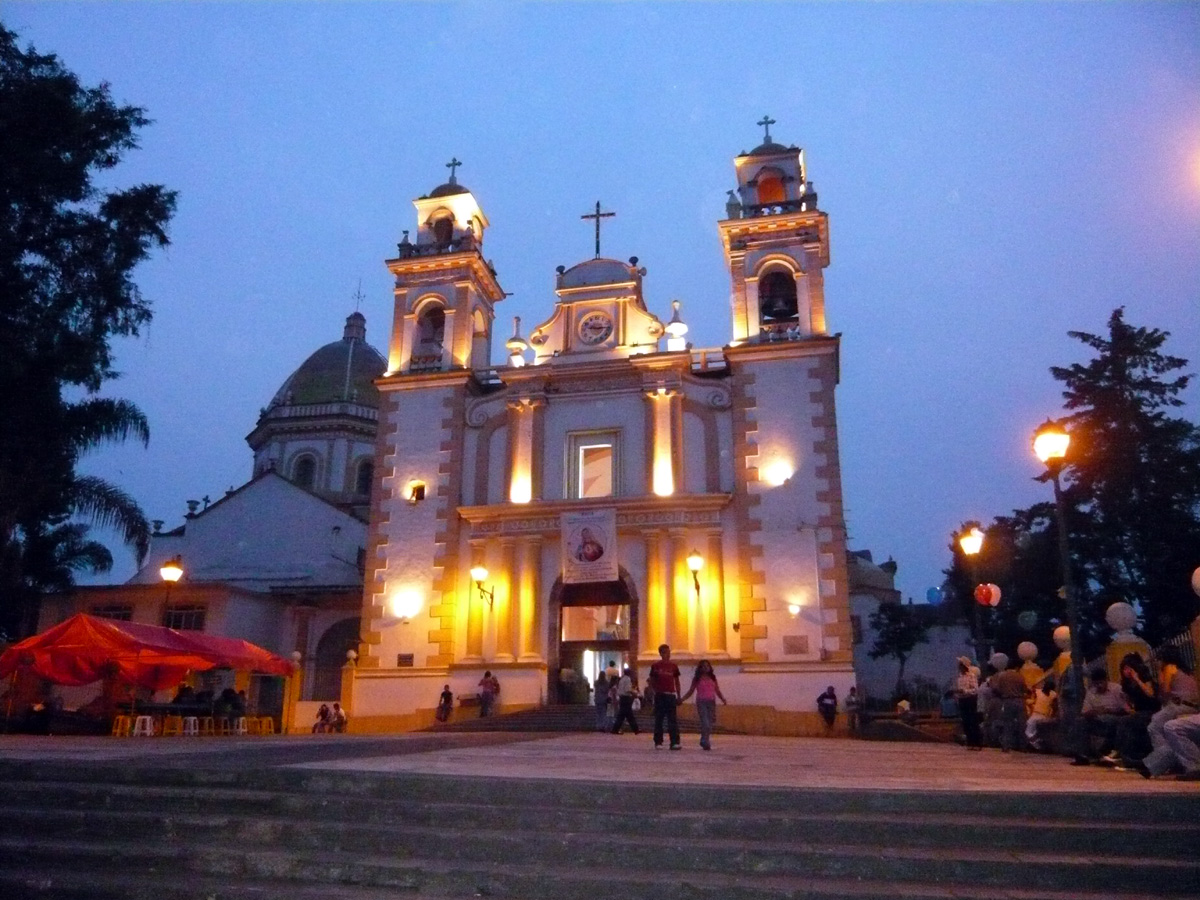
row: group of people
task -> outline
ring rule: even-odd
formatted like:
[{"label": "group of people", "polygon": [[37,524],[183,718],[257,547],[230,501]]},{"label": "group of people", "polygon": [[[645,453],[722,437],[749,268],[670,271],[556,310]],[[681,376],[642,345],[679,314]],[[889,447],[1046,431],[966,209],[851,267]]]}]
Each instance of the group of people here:
[{"label": "group of people", "polygon": [[331,707],[323,702],[318,709],[316,721],[312,727],[312,733],[343,733],[347,730],[348,717],[340,703],[335,701]]},{"label": "group of people", "polygon": [[[834,728],[839,710],[839,702],[834,685],[829,685],[816,699],[817,710],[825,725],[826,733],[831,733]],[[858,734],[860,725],[861,701],[855,686],[851,686],[844,702],[844,710],[846,714],[849,732],[853,735]]]},{"label": "group of people", "polygon": [[[1100,765],[1135,771],[1148,778],[1179,770],[1188,779],[1200,779],[1200,694],[1193,671],[1174,648],[1166,648],[1160,653],[1158,677],[1139,653],[1127,653],[1119,663],[1120,680],[1113,684],[1103,666],[1090,671],[1076,724],[1067,719],[1071,704],[1065,702],[1052,674],[1047,674],[1029,686],[1019,669],[1000,654],[993,658],[993,672],[985,681],[968,658],[960,656],[954,690],[966,745],[971,750],[981,750],[986,741],[998,744],[1003,751],[1026,748],[1037,751],[1047,749],[1050,732],[1057,730],[1060,746],[1073,757],[1073,765]],[[1065,676],[1063,686],[1070,695],[1070,683]]]},{"label": "group of people", "polygon": [[[488,669],[478,683],[479,690],[478,694],[479,712],[480,717],[486,717],[492,714],[500,693],[500,683],[498,678]],[[435,713],[435,718],[440,722],[447,722],[452,714],[454,699],[454,695],[449,684],[444,684]]]},{"label": "group of people", "polygon": [[598,674],[594,684],[594,699],[597,729],[619,735],[627,724],[634,734],[641,733],[635,712],[646,707],[652,708],[654,715],[653,739],[655,748],[662,748],[665,738],[669,738],[669,750],[682,750],[677,707],[695,695],[700,728],[700,747],[705,750],[712,750],[712,733],[716,723],[716,702],[726,703],[711,662],[701,659],[696,666],[687,691],[682,691],[682,675],[678,665],[671,661],[671,650],[667,643],[659,646],[660,659],[652,664],[643,691],[639,694],[629,666],[619,673],[614,661],[610,661],[606,669]]}]

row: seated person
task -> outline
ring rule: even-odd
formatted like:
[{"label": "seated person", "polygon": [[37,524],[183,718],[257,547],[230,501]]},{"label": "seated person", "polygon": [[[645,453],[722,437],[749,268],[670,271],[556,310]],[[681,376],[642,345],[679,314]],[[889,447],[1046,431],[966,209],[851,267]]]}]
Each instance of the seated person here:
[{"label": "seated person", "polygon": [[1104,759],[1106,763],[1131,766],[1146,756],[1151,750],[1148,727],[1152,717],[1162,707],[1158,697],[1158,687],[1146,662],[1139,653],[1129,653],[1122,658],[1120,666],[1121,678],[1121,690],[1129,704],[1132,712],[1118,722],[1114,750]]},{"label": "seated person", "polygon": [[438,721],[443,722],[447,721],[450,716],[453,705],[453,695],[448,684],[446,684],[441,693],[435,716]]},{"label": "seated person", "polygon": [[1025,735],[1030,747],[1036,750],[1042,750],[1044,746],[1040,731],[1055,719],[1058,694],[1054,687],[1054,680],[1052,675],[1047,675],[1034,689],[1032,701],[1032,709],[1026,721],[1025,730]]},{"label": "seated person", "polygon": [[327,704],[322,703],[317,712],[316,720],[312,728],[312,733],[325,733],[331,731],[331,710]]},{"label": "seated person", "polygon": [[[1081,712],[1083,725],[1088,744],[1076,757],[1075,763],[1081,765],[1090,763],[1097,757],[1103,757],[1114,750],[1118,720],[1130,714],[1130,706],[1123,692],[1109,683],[1106,670],[1100,667],[1092,671],[1090,678],[1091,682],[1086,691]],[[1100,745],[1096,753],[1092,752],[1091,739],[1099,737]]]},{"label": "seated person", "polygon": [[338,701],[332,704],[331,717],[331,730],[336,733],[343,733],[347,730],[348,717]]}]

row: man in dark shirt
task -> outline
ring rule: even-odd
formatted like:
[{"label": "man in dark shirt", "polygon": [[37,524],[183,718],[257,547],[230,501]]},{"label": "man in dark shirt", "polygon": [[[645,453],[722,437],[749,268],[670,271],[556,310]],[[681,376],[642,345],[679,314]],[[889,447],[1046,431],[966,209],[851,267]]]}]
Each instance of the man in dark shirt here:
[{"label": "man in dark shirt", "polygon": [[663,744],[664,720],[670,733],[670,750],[681,750],[681,743],[677,717],[677,704],[681,692],[680,681],[680,671],[677,665],[670,661],[670,647],[666,643],[658,647],[661,659],[650,666],[649,681],[654,691],[654,744],[657,749]]}]

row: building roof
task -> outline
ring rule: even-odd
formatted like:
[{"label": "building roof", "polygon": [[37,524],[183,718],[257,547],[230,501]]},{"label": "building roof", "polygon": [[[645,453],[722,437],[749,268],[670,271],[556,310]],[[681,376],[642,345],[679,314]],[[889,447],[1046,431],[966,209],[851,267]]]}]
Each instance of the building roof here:
[{"label": "building roof", "polygon": [[374,348],[365,341],[365,317],[356,312],[348,316],[342,339],[325,345],[309,356],[285,381],[274,396],[271,405],[288,404],[312,404],[350,400],[362,405],[372,407],[378,407],[378,393],[373,381],[383,374],[387,366],[385,358]]},{"label": "building roof", "polygon": [[469,193],[469,190],[463,185],[456,182],[447,182],[433,189],[428,196],[432,198],[460,194]]}]

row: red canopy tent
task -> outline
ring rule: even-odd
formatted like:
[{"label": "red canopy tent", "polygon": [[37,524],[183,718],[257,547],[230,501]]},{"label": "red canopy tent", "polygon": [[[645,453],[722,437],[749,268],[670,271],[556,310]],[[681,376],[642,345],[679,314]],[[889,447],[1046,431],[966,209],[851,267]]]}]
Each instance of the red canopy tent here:
[{"label": "red canopy tent", "polygon": [[124,682],[153,690],[167,689],[180,683],[189,672],[221,667],[278,675],[291,675],[292,663],[244,640],[180,631],[158,626],[99,618],[80,613],[40,634],[13,645],[0,656],[0,679],[18,671],[28,671],[57,684],[84,685],[112,675]]}]

